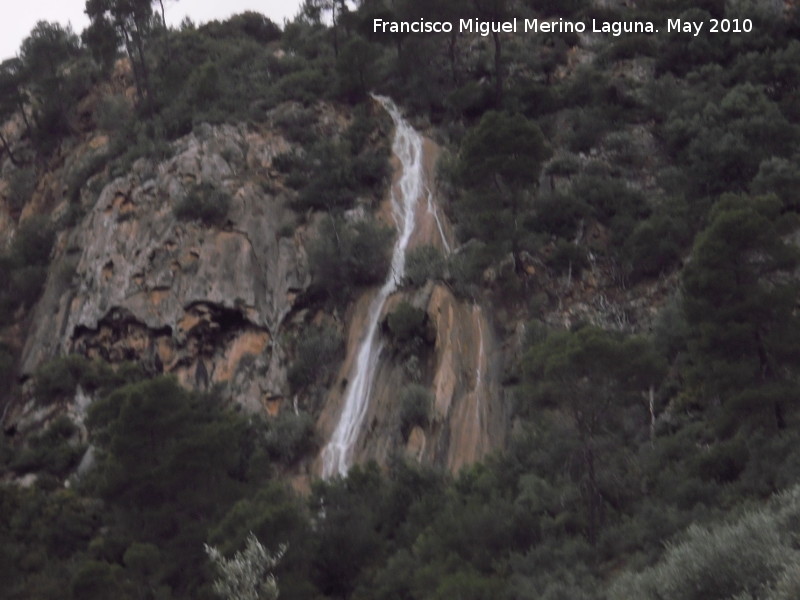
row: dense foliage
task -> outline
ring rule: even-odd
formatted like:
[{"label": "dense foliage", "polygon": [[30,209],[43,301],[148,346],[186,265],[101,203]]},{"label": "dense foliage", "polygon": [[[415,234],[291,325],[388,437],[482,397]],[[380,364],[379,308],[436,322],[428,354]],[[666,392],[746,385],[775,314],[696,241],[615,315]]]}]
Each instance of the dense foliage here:
[{"label": "dense foliage", "polygon": [[[246,418],[214,396],[189,393],[171,379],[69,356],[44,365],[30,385],[42,410],[70,401],[78,386],[96,397],[83,430],[69,419],[57,419],[21,444],[0,446],[3,471],[19,477],[37,473],[35,485],[0,487],[0,569],[6,598],[212,598],[215,572],[202,550],[208,543],[228,557],[245,548],[251,532],[272,556],[287,548],[274,570],[282,598],[422,599],[797,598],[797,483],[800,479],[797,272],[800,14],[777,3],[649,0],[635,8],[598,9],[586,1],[488,0],[306,1],[301,15],[282,30],[263,16],[248,12],[224,22],[168,30],[151,3],[92,0],[86,5],[93,24],[80,38],[56,24],[38,23],[16,58],[0,64],[0,118],[18,116],[24,135],[17,144],[0,137],[10,174],[6,195],[12,217],[18,220],[52,157],[81,131],[74,115],[90,87],[110,72],[122,40],[135,78],[136,100],[105,99],[95,125],[111,137],[109,152],[87,159],[68,186],[67,197],[75,205],[95,175],[121,173],[138,156],[157,154],[199,122],[245,121],[277,127],[294,147],[273,160],[300,221],[312,225],[309,259],[313,283],[305,305],[340,309],[362,288],[385,279],[392,233],[369,215],[388,182],[388,128],[366,99],[371,89],[388,93],[427,121],[446,149],[439,166],[439,189],[460,245],[448,259],[429,246],[409,256],[405,284],[419,288],[434,278],[461,296],[493,301],[497,326],[527,332],[516,357],[505,366],[505,392],[513,401],[514,428],[505,451],[452,476],[394,459],[384,472],[374,465],[355,467],[347,478],[317,483],[305,498],[291,491],[279,476],[318,448],[311,415],[301,410],[267,422]],[[752,18],[752,35],[617,37],[583,48],[580,36],[373,35],[374,16],[389,19],[527,16],[581,18]],[[573,280],[607,273],[620,290],[671,288],[651,329],[635,336],[622,316],[613,332],[587,322],[556,330],[540,320],[545,308],[556,310]],[[20,320],[41,293],[58,224],[28,218],[0,257],[0,323]],[[341,358],[342,335],[333,324],[307,327],[287,342],[291,392],[312,396],[329,384]],[[386,317],[385,330],[399,356],[424,353],[430,341],[424,312],[405,302]],[[414,428],[435,426],[429,391],[411,381],[397,392],[398,432],[405,440]],[[224,227],[228,199],[219,189],[198,187],[177,210],[181,218]],[[315,114],[322,100],[353,116],[338,136],[321,135]],[[0,393],[14,370],[15,349],[0,344]],[[74,476],[89,447],[96,466]],[[536,288],[541,273],[553,288]]]}]

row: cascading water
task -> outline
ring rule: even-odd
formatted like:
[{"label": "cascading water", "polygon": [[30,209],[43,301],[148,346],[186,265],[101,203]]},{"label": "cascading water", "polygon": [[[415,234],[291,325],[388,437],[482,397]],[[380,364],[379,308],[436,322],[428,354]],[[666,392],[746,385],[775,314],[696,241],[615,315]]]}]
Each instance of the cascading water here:
[{"label": "cascading water", "polygon": [[434,202],[433,193],[429,186],[426,188],[427,196],[427,206],[428,210],[432,215],[436,224],[439,235],[444,249],[445,255],[449,255],[451,250],[450,246],[446,238],[443,227]]},{"label": "cascading water", "polygon": [[482,322],[482,314],[480,309],[477,304],[473,306],[473,313],[476,319],[478,336],[479,338],[474,391],[475,397],[475,423],[477,431],[481,431],[483,417],[482,414],[485,410],[485,398],[481,388],[483,381],[482,372],[484,368],[484,346]]},{"label": "cascading water", "polygon": [[393,250],[391,268],[386,280],[370,304],[365,331],[358,348],[351,378],[344,397],[344,404],[340,418],[329,442],[322,452],[322,477],[328,478],[337,474],[345,475],[352,460],[352,455],[368,406],[370,394],[380,354],[383,346],[378,334],[378,323],[387,299],[396,289],[404,274],[407,248],[415,227],[415,214],[419,199],[425,189],[424,179],[422,137],[402,116],[397,106],[388,97],[372,96],[388,111],[396,127],[392,150],[402,164],[402,174],[391,194],[392,213],[399,232]]}]

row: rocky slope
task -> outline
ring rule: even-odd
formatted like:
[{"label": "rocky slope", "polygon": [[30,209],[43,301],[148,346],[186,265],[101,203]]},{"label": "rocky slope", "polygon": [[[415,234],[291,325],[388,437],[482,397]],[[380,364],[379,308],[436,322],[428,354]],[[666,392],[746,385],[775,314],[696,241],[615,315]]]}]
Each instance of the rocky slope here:
[{"label": "rocky slope", "polygon": [[[306,248],[314,234],[313,217],[303,226],[289,205],[293,192],[286,187],[271,161],[294,147],[277,128],[206,124],[171,145],[168,159],[138,159],[125,174],[106,182],[97,194],[83,193],[84,214],[73,227],[60,232],[43,294],[31,313],[21,352],[19,376],[26,380],[47,360],[73,353],[114,364],[133,360],[149,372],[174,374],[186,388],[205,390],[215,387],[225,399],[237,402],[253,413],[273,415],[299,406],[314,409],[304,398],[291,397],[286,374],[292,358],[287,341],[302,336],[306,323],[332,318],[297,305],[311,285]],[[396,293],[387,306],[387,312],[404,298],[425,310],[436,339],[418,367],[424,383],[435,396],[433,417],[428,428],[415,427],[404,440],[398,425],[398,392],[409,379],[405,364],[391,351],[383,354],[356,462],[375,459],[384,464],[396,452],[405,452],[423,462],[455,470],[501,445],[507,428],[499,382],[500,367],[490,323],[479,306],[455,298],[447,287],[430,283],[421,290]],[[319,414],[319,440],[324,442],[334,423],[371,290],[366,290],[337,327],[347,332],[347,349],[336,380]],[[425,141],[427,184],[411,246],[433,244],[449,252],[455,241],[433,197],[436,146]],[[92,153],[103,153],[107,138],[94,134],[65,159],[64,166],[48,175],[21,217],[44,211],[65,212],[68,202],[57,191],[70,176],[71,168]],[[187,196],[213,187],[231,199],[224,219],[212,225],[177,216]],[[29,385],[20,400],[13,403],[3,425],[9,430],[31,430],[60,411],[38,411],[35,392]],[[348,119],[321,105],[316,125],[333,133]],[[390,210],[383,204],[377,215],[391,226]],[[401,167],[394,159],[395,181]]]},{"label": "rocky slope", "polygon": [[[74,272],[70,278],[51,276],[33,318],[34,325],[25,345],[20,371],[29,375],[42,361],[62,353],[75,352],[113,362],[132,360],[143,362],[155,370],[174,374],[187,386],[201,388],[224,382],[228,394],[253,409],[282,392],[285,385],[274,337],[297,297],[308,284],[301,230],[285,238],[278,233],[288,217],[285,194],[265,191],[255,176],[269,171],[271,158],[287,149],[287,142],[279,136],[228,126],[205,126],[173,145],[174,157],[159,163],[140,159],[129,173],[106,184],[82,221],[65,237],[63,254],[76,253]],[[175,209],[191,190],[204,183],[217,185],[231,196],[225,224],[218,228],[176,218]]]}]

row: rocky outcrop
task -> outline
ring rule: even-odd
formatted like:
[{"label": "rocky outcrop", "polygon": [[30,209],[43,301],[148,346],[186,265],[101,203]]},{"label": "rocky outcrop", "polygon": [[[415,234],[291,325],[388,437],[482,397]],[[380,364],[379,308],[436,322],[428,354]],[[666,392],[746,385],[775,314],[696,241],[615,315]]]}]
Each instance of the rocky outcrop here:
[{"label": "rocky outcrop", "polygon": [[[57,262],[69,262],[69,267],[51,269],[44,295],[36,310],[23,353],[22,373],[30,373],[43,361],[59,353],[78,352],[110,361],[139,360],[157,372],[174,372],[185,385],[202,389],[218,383],[227,385],[232,396],[255,409],[267,399],[285,394],[285,369],[276,365],[276,332],[309,282],[302,231],[285,227],[294,220],[281,184],[272,177],[271,160],[291,146],[281,137],[268,131],[253,131],[243,125],[201,126],[174,144],[172,157],[162,162],[138,160],[128,174],[107,184],[62,246]],[[200,184],[211,184],[231,198],[226,218],[216,226],[207,226],[196,220],[178,220],[174,208]]]},{"label": "rocky outcrop", "polygon": [[[386,342],[381,353],[363,429],[355,450],[355,464],[375,460],[380,464],[387,464],[392,455],[404,455],[424,464],[441,466],[454,472],[504,445],[508,422],[507,404],[500,383],[501,370],[500,353],[491,324],[479,306],[456,298],[445,285],[431,283],[420,290],[400,292],[392,297],[386,308],[388,314],[403,300],[425,310],[430,330],[435,332],[434,341],[411,358],[399,352]],[[332,430],[342,403],[342,396],[352,369],[353,349],[357,347],[359,327],[365,317],[368,298],[354,308],[347,355],[319,422],[321,436]],[[405,387],[416,382],[430,390],[432,401],[428,425],[414,427],[405,440],[401,432],[402,394]]]}]

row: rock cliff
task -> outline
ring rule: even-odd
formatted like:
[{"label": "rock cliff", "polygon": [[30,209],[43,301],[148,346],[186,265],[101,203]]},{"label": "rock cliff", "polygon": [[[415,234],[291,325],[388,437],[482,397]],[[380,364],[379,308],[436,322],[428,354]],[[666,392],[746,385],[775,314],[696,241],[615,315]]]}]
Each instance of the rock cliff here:
[{"label": "rock cliff", "polygon": [[[303,240],[304,228],[286,232],[287,219],[294,218],[287,207],[287,196],[270,175],[272,157],[290,148],[288,142],[276,133],[226,125],[214,127],[205,125],[173,145],[171,158],[161,161],[139,159],[128,172],[105,185],[81,221],[62,240],[54,263],[69,263],[69,272],[52,268],[42,299],[35,310],[32,330],[25,343],[20,371],[29,375],[41,362],[58,354],[75,352],[109,361],[136,360],[157,372],[174,373],[185,386],[202,389],[224,383],[227,395],[255,410],[267,399],[285,394],[285,371],[276,334],[298,295],[309,285]],[[211,184],[231,198],[226,216],[219,226],[207,226],[197,220],[178,219],[175,208],[194,190],[205,184]]]}]

